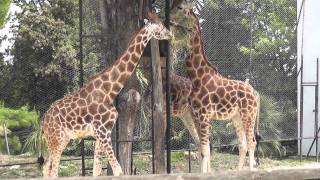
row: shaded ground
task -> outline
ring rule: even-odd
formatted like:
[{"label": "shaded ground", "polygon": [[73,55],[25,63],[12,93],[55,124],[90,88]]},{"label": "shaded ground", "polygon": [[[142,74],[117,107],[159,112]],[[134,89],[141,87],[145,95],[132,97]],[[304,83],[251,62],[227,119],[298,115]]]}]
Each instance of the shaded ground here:
[{"label": "shaded ground", "polygon": [[[305,159],[300,163],[299,158],[292,157],[281,160],[266,158],[261,158],[261,165],[257,168],[263,170],[286,169],[311,168],[320,168],[320,163],[316,163],[314,158]],[[22,165],[18,166],[0,167],[0,179],[7,178],[33,178],[41,176],[41,171],[37,165]],[[213,172],[220,172],[224,171],[235,170],[237,165],[238,160],[238,156],[236,155],[224,153],[218,153],[214,152],[211,160],[212,168]],[[172,155],[172,173],[185,173],[189,172],[189,168],[187,152],[173,152]],[[134,160],[133,165],[137,174],[150,174],[152,171],[152,161],[151,163],[152,156],[143,154],[145,155],[134,155]],[[61,176],[79,176],[81,173],[81,160],[75,160],[71,161],[62,161],[60,165],[59,174]],[[9,164],[31,162],[35,162],[36,158],[32,156],[28,155],[10,156],[4,155],[0,155],[0,164]],[[199,172],[199,166],[196,158],[192,153],[191,164],[191,173]],[[86,161],[86,167],[92,167],[92,161],[94,160],[90,159]],[[69,157],[65,157],[62,159],[71,158]],[[70,157],[73,158],[80,158],[78,157]]]}]

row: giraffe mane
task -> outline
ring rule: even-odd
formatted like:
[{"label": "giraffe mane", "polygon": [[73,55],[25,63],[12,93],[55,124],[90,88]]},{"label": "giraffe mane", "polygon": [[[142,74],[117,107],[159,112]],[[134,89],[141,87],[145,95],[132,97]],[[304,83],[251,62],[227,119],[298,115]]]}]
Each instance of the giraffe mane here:
[{"label": "giraffe mane", "polygon": [[[94,75],[89,77],[89,81],[91,81],[97,77],[104,73],[108,70],[109,70],[110,67],[113,67],[111,66],[107,66],[109,67],[106,67],[102,70],[101,71]],[[133,41],[137,35],[137,33],[138,35],[143,28],[144,30],[144,27],[141,28],[135,31],[131,37],[131,38],[127,44],[128,47]],[[117,59],[113,62],[119,61],[121,57],[117,57]]]},{"label": "giraffe mane", "polygon": [[[204,41],[200,40],[201,53],[207,64],[208,65],[217,73],[218,71],[217,67],[213,66],[207,59],[207,56],[205,55],[203,42]],[[200,30],[200,25],[198,16],[191,10],[190,9],[190,13],[193,17],[194,18],[196,19],[197,31],[198,34],[199,32],[199,36],[202,37],[202,32]]]}]

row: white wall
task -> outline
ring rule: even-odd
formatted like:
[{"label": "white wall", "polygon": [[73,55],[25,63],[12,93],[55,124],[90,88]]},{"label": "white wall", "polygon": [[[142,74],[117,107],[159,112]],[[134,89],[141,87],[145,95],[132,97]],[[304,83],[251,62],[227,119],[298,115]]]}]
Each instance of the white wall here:
[{"label": "white wall", "polygon": [[[320,0],[305,0],[303,11],[302,11],[298,28],[297,40],[298,60],[298,69],[300,69],[301,63],[301,56],[303,53],[303,82],[306,83],[316,82],[316,59],[320,57],[320,9],[319,11],[320,4]],[[314,112],[314,106],[315,94],[314,87],[304,87],[303,99],[303,137],[313,137],[315,132]],[[302,149],[302,154],[306,155],[313,139],[307,139],[303,140]],[[298,17],[302,1],[303,0],[297,0],[297,15]],[[298,79],[298,97],[300,101],[300,76]],[[311,155],[315,155],[315,145],[311,151]],[[298,131],[300,128],[300,118],[298,118]],[[298,111],[301,112],[300,103],[298,103]],[[298,134],[300,138],[300,130]],[[303,13],[305,14],[303,18]]]}]

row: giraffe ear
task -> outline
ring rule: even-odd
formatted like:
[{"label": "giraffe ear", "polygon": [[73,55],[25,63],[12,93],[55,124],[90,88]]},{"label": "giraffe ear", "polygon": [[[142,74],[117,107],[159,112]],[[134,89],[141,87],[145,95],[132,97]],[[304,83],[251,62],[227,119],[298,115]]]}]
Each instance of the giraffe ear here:
[{"label": "giraffe ear", "polygon": [[161,21],[158,16],[157,16],[155,12],[148,12],[147,15],[147,17],[149,20],[150,21],[153,23],[160,23]]},{"label": "giraffe ear", "polygon": [[144,24],[146,25],[150,23],[151,22],[147,19],[144,19]]}]

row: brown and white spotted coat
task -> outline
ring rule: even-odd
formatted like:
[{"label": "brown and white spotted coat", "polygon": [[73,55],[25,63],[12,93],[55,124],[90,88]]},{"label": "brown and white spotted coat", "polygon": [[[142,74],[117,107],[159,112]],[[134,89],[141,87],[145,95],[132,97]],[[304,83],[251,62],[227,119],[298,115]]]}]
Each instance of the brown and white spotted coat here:
[{"label": "brown and white spotted coat", "polygon": [[170,31],[166,29],[155,14],[149,13],[149,18],[150,22],[141,29],[133,38],[129,44],[127,49],[124,53],[111,67],[107,68],[93,77],[89,81],[84,87],[54,102],[50,107],[43,117],[42,125],[43,133],[48,145],[49,156],[46,160],[43,170],[44,177],[56,177],[58,174],[58,170],[61,154],[71,139],[79,139],[89,136],[93,136],[96,140],[94,159],[93,176],[101,175],[102,169],[100,158],[105,155],[108,159],[115,176],[122,174],[122,170],[113,152],[111,140],[111,131],[117,119],[118,115],[117,111],[113,104],[114,100],[121,90],[126,82],[133,72],[139,60],[146,45],[151,38],[162,39],[169,39],[172,35]]},{"label": "brown and white spotted coat", "polygon": [[258,117],[260,105],[259,95],[249,84],[241,81],[228,79],[219,74],[216,67],[209,63],[204,52],[200,26],[198,17],[189,6],[182,3],[179,8],[185,11],[186,15],[193,19],[193,33],[191,39],[191,47],[190,54],[186,61],[187,71],[189,77],[192,83],[193,88],[189,99],[191,108],[194,115],[194,119],[199,133],[201,145],[201,172],[211,172],[210,163],[209,128],[209,124],[210,120],[232,120],[234,126],[236,131],[239,145],[239,162],[238,167],[239,169],[243,168],[246,154],[249,151],[249,166],[251,171],[253,169],[255,144],[254,128],[255,122]]},{"label": "brown and white spotted coat", "polygon": [[[186,78],[178,75],[174,73],[170,73],[170,90],[171,108],[172,116],[175,117],[180,118],[189,132],[192,137],[197,148],[200,150],[200,142],[198,132],[195,125],[192,110],[190,106],[189,99],[192,89],[192,83],[189,78]],[[163,89],[165,90],[166,83],[165,79],[165,73],[162,74],[164,75],[163,82]],[[166,96],[166,92],[164,90],[164,97]],[[166,101],[164,101],[164,108],[166,105]]]}]

